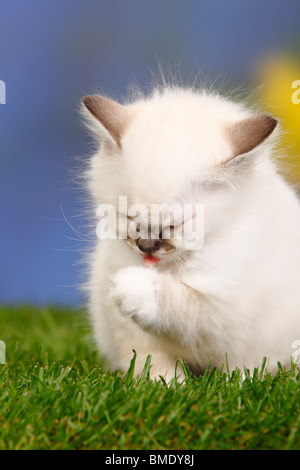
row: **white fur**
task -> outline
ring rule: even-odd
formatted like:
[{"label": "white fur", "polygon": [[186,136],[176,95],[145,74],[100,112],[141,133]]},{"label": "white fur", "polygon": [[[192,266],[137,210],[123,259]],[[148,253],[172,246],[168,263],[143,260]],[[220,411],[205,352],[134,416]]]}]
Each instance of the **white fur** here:
[{"label": "white fur", "polygon": [[[104,147],[93,157],[89,173],[89,189],[94,199],[95,207],[104,202],[117,205],[119,195],[126,195],[130,203],[163,203],[199,201],[205,205],[205,237],[203,250],[165,254],[154,268],[144,267],[142,255],[131,248],[125,240],[99,240],[90,264],[89,293],[89,306],[97,344],[112,368],[127,369],[135,349],[137,353],[136,374],[140,373],[147,355],[152,354],[152,377],[163,375],[168,379],[173,376],[176,360],[179,356],[196,370],[205,368],[211,358],[213,366],[221,368],[227,354],[230,369],[247,366],[250,370],[260,365],[264,355],[269,359],[269,370],[276,369],[277,360],[289,367],[293,341],[300,338],[300,205],[295,193],[279,175],[272,157],[271,138],[261,144],[248,155],[249,165],[235,171],[222,171],[222,162],[227,161],[231,153],[230,143],[223,132],[226,126],[247,117],[251,114],[241,106],[214,95],[176,88],[154,93],[150,98],[142,99],[130,105],[137,112],[122,140],[122,150],[108,151]],[[222,182],[219,186],[207,182]]]},{"label": "white fur", "polygon": [[113,276],[112,281],[113,286],[111,294],[112,296],[112,300],[117,304],[124,315],[139,321],[144,325],[151,324],[156,322],[157,312],[158,306],[157,291],[160,286],[155,284],[156,274],[153,270],[136,267],[129,267],[121,270]]}]

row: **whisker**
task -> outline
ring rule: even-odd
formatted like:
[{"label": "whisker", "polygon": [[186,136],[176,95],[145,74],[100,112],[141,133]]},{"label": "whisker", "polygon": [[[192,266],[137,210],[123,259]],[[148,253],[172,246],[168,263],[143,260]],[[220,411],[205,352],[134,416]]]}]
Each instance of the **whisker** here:
[{"label": "whisker", "polygon": [[67,224],[71,229],[75,235],[79,237],[81,241],[87,241],[85,235],[84,235],[77,231],[69,221],[66,216],[64,212],[61,204],[60,203],[60,208],[63,218]]}]

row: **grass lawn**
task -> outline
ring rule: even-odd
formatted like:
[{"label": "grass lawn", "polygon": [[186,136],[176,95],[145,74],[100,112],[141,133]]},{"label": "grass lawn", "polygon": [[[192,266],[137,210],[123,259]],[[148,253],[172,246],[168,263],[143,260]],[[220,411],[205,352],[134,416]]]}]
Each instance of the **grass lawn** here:
[{"label": "grass lawn", "polygon": [[263,375],[259,370],[251,379],[248,374],[243,380],[239,371],[230,374],[208,371],[199,378],[191,377],[187,370],[186,384],[173,383],[169,388],[162,382],[152,383],[148,377],[150,363],[146,363],[143,376],[137,381],[132,381],[132,367],[124,377],[119,373],[110,373],[101,367],[101,361],[94,350],[88,323],[84,313],[66,311],[61,308],[1,307],[0,312],[0,339],[6,343],[6,364],[0,365],[0,449],[146,449],[155,450],[234,449],[300,449],[300,377],[293,372],[278,371],[277,376]]}]

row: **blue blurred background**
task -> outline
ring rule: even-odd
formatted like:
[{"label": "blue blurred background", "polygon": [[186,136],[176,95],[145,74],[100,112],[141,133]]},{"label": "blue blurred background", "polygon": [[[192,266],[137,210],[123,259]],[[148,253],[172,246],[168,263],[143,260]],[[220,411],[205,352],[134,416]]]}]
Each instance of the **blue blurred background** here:
[{"label": "blue blurred background", "polygon": [[[81,97],[96,91],[105,92],[118,98],[126,93],[131,82],[138,83],[142,88],[151,82],[151,73],[158,71],[158,62],[180,72],[181,78],[190,82],[200,70],[204,78],[233,89],[243,87],[249,89],[263,83],[264,79],[258,72],[271,57],[287,57],[297,64],[300,56],[300,0],[248,0],[211,0],[63,0],[0,0],[0,79],[6,83],[6,103],[0,105],[0,303],[59,303],[75,305],[81,300],[76,287],[81,278],[80,257],[86,245],[74,232],[66,220],[81,234],[81,214],[83,206],[79,194],[75,191],[70,170],[76,166],[76,158],[90,153],[90,138],[81,123],[77,110]],[[284,69],[278,62],[277,71]]]}]

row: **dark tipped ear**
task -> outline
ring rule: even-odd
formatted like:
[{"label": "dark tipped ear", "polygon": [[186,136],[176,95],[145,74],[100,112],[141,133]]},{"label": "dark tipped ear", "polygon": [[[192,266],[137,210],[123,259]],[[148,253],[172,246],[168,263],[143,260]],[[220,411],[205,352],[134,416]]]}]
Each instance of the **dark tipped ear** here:
[{"label": "dark tipped ear", "polygon": [[124,106],[114,101],[102,96],[94,95],[96,96],[87,96],[82,99],[84,105],[88,110],[102,125],[116,144],[121,148],[121,140],[132,118],[132,113],[127,106]]},{"label": "dark tipped ear", "polygon": [[237,122],[231,125],[227,130],[228,135],[232,149],[232,158],[249,152],[259,145],[272,133],[278,124],[278,120],[266,114],[259,114],[261,115],[256,115]]}]

